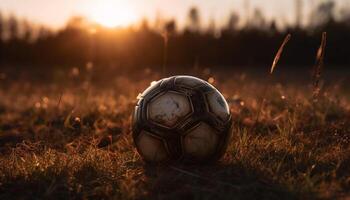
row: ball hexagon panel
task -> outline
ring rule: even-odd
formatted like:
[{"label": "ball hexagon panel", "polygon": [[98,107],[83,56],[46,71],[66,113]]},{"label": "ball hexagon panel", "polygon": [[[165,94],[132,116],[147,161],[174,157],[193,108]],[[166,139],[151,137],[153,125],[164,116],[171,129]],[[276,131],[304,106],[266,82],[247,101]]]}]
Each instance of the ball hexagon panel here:
[{"label": "ball hexagon panel", "polygon": [[190,99],[186,96],[182,94],[171,91],[158,95],[149,103],[147,110],[149,120],[159,125],[169,128],[176,126],[179,121],[183,119],[187,116],[191,114],[193,111],[192,105]]},{"label": "ball hexagon panel", "polygon": [[217,131],[210,126],[205,123],[201,122],[200,124],[188,132],[184,138],[184,147],[185,153],[196,158],[201,159],[207,158],[215,153],[219,140]]},{"label": "ball hexagon panel", "polygon": [[166,150],[165,146],[162,140],[155,137],[151,134],[146,131],[142,131],[138,137],[137,140],[137,145],[142,155],[146,160],[151,161],[160,162],[164,161],[168,159],[168,154]]},{"label": "ball hexagon panel", "polygon": [[216,90],[215,91],[207,93],[206,95],[209,108],[209,111],[213,114],[219,118],[223,121],[227,121],[229,118],[230,114],[229,107],[224,97]]},{"label": "ball hexagon panel", "polygon": [[192,88],[196,87],[202,84],[203,84],[205,83],[201,80],[200,79],[188,76],[177,76],[175,80],[175,84],[178,85],[184,86]]}]

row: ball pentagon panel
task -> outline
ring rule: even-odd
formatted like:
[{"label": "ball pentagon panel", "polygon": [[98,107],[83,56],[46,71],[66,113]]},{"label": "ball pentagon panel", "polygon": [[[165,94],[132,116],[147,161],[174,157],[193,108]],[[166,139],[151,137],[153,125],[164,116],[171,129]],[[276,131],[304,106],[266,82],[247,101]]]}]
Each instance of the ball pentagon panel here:
[{"label": "ball pentagon panel", "polygon": [[169,91],[155,97],[149,104],[147,108],[148,119],[160,125],[165,127],[170,128],[174,127],[182,119],[192,113],[192,106],[190,101],[188,97],[182,94],[171,91]]}]

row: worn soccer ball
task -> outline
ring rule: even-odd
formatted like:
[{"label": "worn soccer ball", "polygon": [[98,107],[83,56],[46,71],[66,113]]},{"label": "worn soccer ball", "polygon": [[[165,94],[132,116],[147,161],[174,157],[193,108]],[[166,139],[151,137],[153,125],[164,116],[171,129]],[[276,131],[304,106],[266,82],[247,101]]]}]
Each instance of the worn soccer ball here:
[{"label": "worn soccer ball", "polygon": [[196,163],[209,162],[215,161],[221,157],[226,149],[229,138],[231,134],[231,116],[227,102],[221,93],[215,88],[207,82],[197,78],[189,76],[176,76],[163,79],[154,83],[141,94],[133,115],[133,126],[132,124],[134,142],[139,153],[146,162],[155,163],[184,162],[188,161]]}]

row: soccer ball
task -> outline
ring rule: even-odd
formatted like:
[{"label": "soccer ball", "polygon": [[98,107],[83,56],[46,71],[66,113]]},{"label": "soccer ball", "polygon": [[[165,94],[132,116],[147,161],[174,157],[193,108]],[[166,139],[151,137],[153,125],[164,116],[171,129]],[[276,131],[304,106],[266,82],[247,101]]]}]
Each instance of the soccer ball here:
[{"label": "soccer ball", "polygon": [[221,157],[226,149],[229,138],[231,134],[231,116],[227,102],[220,92],[207,82],[197,78],[189,76],[175,76],[155,82],[140,95],[139,100],[135,108],[132,125],[134,143],[140,155],[146,162],[157,163],[164,163],[176,161],[205,162],[215,161]]}]

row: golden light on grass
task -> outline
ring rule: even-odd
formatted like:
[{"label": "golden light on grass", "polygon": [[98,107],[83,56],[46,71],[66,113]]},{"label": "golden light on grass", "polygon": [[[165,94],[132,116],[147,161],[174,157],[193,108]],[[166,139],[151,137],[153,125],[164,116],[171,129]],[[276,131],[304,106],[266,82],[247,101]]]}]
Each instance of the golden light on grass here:
[{"label": "golden light on grass", "polygon": [[133,10],[130,4],[131,3],[127,1],[109,0],[106,0],[102,1],[95,1],[88,6],[87,12],[89,13],[89,17],[94,21],[97,23],[110,28],[127,26],[132,24],[133,23],[137,20],[137,16],[135,12]]},{"label": "golden light on grass", "polygon": [[[258,107],[258,99],[268,80],[258,81],[248,74],[244,79],[244,87],[240,86],[241,79],[233,79],[231,74],[222,71],[220,86],[235,104],[231,104],[234,134],[224,158],[225,167],[219,163],[197,168],[192,166],[177,165],[176,168],[150,167],[158,177],[148,177],[147,170],[133,146],[130,135],[130,111],[135,104],[135,94],[149,85],[153,77],[147,76],[142,80],[130,77],[126,80],[122,74],[115,77],[117,81],[110,81],[110,87],[101,87],[97,84],[92,87],[89,102],[76,108],[77,112],[72,112],[76,102],[85,96],[75,84],[65,83],[70,80],[63,76],[54,88],[51,84],[32,84],[24,86],[22,81],[14,81],[12,86],[0,86],[0,111],[2,151],[0,158],[0,167],[2,196],[12,197],[14,188],[21,190],[19,199],[27,195],[42,196],[42,191],[47,189],[48,180],[59,180],[57,188],[48,194],[48,198],[63,194],[62,198],[78,198],[84,195],[95,195],[96,199],[107,198],[111,195],[127,196],[131,199],[143,199],[154,192],[153,188],[165,188],[166,192],[174,189],[173,180],[175,176],[180,183],[191,183],[194,187],[212,192],[213,186],[231,189],[229,194],[222,193],[217,199],[240,198],[248,198],[252,195],[244,196],[247,190],[259,190],[256,194],[266,198],[271,197],[271,188],[276,184],[274,180],[278,180],[277,187],[273,189],[273,195],[283,194],[282,198],[291,195],[296,198],[305,199],[314,195],[329,196],[348,191],[347,185],[349,181],[345,177],[350,177],[349,148],[349,136],[346,130],[350,127],[345,121],[350,109],[350,102],[346,96],[340,98],[340,104],[332,99],[338,92],[328,91],[327,101],[316,106],[309,103],[310,95],[308,89],[302,89],[303,85],[291,81],[286,89],[279,93],[273,91],[264,96],[269,99],[268,105],[262,111],[261,121],[256,125],[254,112]],[[232,171],[232,166],[236,166],[239,160],[252,168],[247,171],[259,172],[256,180],[244,182],[246,176],[240,177],[241,170]],[[188,190],[188,184],[179,185],[175,193],[160,193],[167,199],[178,199],[178,191],[190,191],[189,195],[193,196],[200,195],[197,190]],[[244,188],[238,191],[224,181],[237,179],[237,186]],[[312,189],[313,193],[309,195],[310,177],[317,177]],[[339,173],[343,176],[329,180],[329,174]],[[108,108],[101,114],[98,109],[102,104]],[[286,193],[285,187],[297,188],[291,192]],[[48,102],[49,107],[45,111],[42,107],[44,102]],[[299,158],[290,162],[289,156]],[[281,102],[282,96],[286,97],[286,103]],[[66,193],[68,187],[73,188],[72,192]],[[261,188],[261,182],[270,186]],[[324,191],[325,187],[332,188],[332,191]],[[119,190],[118,182],[123,186],[123,190]],[[286,81],[295,80],[295,77],[289,77]],[[150,190],[148,185],[157,182]],[[304,170],[295,170],[296,166]],[[278,160],[264,159],[259,158],[272,158]],[[244,107],[234,107],[244,104]],[[144,182],[139,184],[141,178]],[[76,192],[81,187],[81,192]],[[35,108],[36,102],[39,108]]]},{"label": "golden light on grass", "polygon": [[208,80],[208,81],[210,84],[214,84],[215,80],[213,77],[210,77]]},{"label": "golden light on grass", "polygon": [[41,107],[41,103],[40,102],[36,102],[35,104],[35,108],[39,109]]},{"label": "golden light on grass", "polygon": [[240,105],[243,106],[245,106],[245,102],[244,101],[240,101]]},{"label": "golden light on grass", "polygon": [[94,65],[93,62],[87,62],[86,65],[86,69],[87,71],[91,71],[92,70]]},{"label": "golden light on grass", "polygon": [[71,76],[75,77],[79,76],[80,73],[79,68],[75,67],[74,66],[71,70],[71,73],[70,71]]}]

